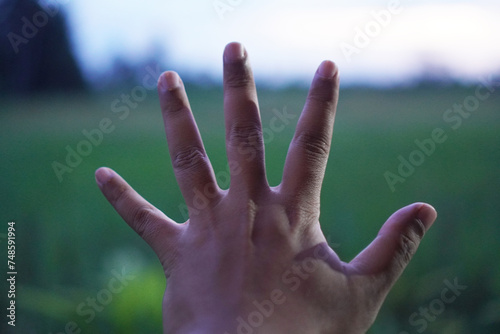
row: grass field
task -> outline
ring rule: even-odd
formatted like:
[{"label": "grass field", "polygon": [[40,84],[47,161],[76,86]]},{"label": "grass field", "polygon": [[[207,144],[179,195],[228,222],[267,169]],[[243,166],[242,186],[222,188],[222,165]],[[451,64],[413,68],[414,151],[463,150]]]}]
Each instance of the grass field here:
[{"label": "grass field", "polygon": [[[94,169],[104,165],[114,168],[143,196],[174,219],[181,221],[183,201],[172,173],[163,127],[155,92],[149,91],[148,96],[126,112],[113,112],[113,104],[122,93],[130,94],[131,88],[113,94],[96,96],[55,96],[18,100],[0,100],[0,152],[1,254],[6,259],[5,235],[8,221],[16,221],[17,305],[16,333],[68,333],[79,328],[84,333],[157,333],[161,331],[161,300],[165,281],[155,256],[106,202],[94,182]],[[439,214],[435,225],[425,238],[416,256],[389,296],[371,333],[498,333],[500,329],[500,267],[498,263],[500,227],[500,148],[500,94],[496,93],[475,107],[469,116],[446,120],[447,110],[475,96],[475,87],[434,88],[407,90],[346,89],[342,91],[335,125],[333,145],[323,189],[321,221],[325,234],[343,260],[348,261],[371,241],[386,218],[398,208],[416,201],[425,201],[434,205]],[[307,91],[291,89],[259,91],[263,125],[266,130],[266,158],[270,184],[279,184],[287,148]],[[192,87],[187,91],[209,155],[222,184],[226,169],[221,90]],[[412,172],[391,189],[384,175],[388,171],[397,175],[401,155],[405,160],[421,158]],[[467,287],[451,304],[438,303],[446,281],[456,280]],[[79,146],[88,154],[72,162],[75,166],[58,178],[53,168],[54,161],[66,165],[67,147],[77,151]],[[442,129],[440,141],[430,155],[412,153],[419,149],[415,142],[430,138],[436,129]],[[107,131],[98,144],[87,147],[80,143],[87,138],[82,132],[98,128],[104,119]],[[284,111],[295,116],[281,131],[270,131],[269,121],[276,113]],[[120,293],[110,293],[106,288],[113,277],[123,270],[129,273]],[[421,316],[421,308],[430,308],[432,317]],[[97,299],[99,307],[91,307],[91,299]]]}]

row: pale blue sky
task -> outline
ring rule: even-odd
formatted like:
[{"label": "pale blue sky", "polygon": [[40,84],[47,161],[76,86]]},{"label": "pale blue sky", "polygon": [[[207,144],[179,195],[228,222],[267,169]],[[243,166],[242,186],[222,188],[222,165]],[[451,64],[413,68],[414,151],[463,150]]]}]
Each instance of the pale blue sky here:
[{"label": "pale blue sky", "polygon": [[[284,82],[292,80],[309,80],[322,59],[332,59],[339,65],[344,81],[383,82],[401,81],[418,73],[424,64],[441,67],[459,79],[473,80],[500,70],[500,4],[496,1],[431,1],[393,0],[389,1],[369,0],[358,1],[330,0],[295,1],[235,0],[176,0],[125,1],[109,0],[65,0],[65,9],[70,17],[79,59],[87,71],[98,71],[107,66],[116,55],[135,60],[145,57],[151,52],[153,45],[160,44],[167,51],[165,55],[171,68],[182,73],[205,73],[221,78],[221,56],[224,45],[231,41],[242,41],[248,49],[256,77],[265,81]],[[217,13],[214,3],[225,5],[226,11]]]}]

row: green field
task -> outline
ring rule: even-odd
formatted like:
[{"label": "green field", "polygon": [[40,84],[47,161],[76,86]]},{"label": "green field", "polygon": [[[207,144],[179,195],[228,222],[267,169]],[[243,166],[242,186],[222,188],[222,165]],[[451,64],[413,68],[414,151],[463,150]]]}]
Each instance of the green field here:
[{"label": "green field", "polygon": [[[84,333],[161,333],[161,300],[165,282],[161,268],[153,252],[118,216],[104,198],[95,184],[93,172],[100,166],[109,166],[121,174],[139,193],[174,219],[182,221],[182,199],[172,172],[156,92],[150,90],[146,99],[137,103],[128,115],[113,112],[112,104],[122,93],[131,94],[132,88],[111,94],[95,96],[55,96],[26,99],[0,99],[1,162],[0,167],[0,244],[3,264],[6,257],[5,236],[8,221],[16,221],[17,313],[15,333],[70,333],[78,328]],[[500,267],[498,263],[500,227],[500,94],[495,94],[479,104],[468,117],[446,121],[443,117],[454,104],[470,101],[476,87],[433,88],[406,90],[347,89],[342,91],[336,120],[332,150],[323,188],[321,221],[325,234],[343,260],[348,261],[371,241],[386,218],[398,208],[416,201],[425,201],[434,205],[439,214],[437,221],[422,243],[418,253],[389,296],[371,333],[498,333],[500,329]],[[188,88],[192,107],[216,172],[226,172],[221,89]],[[285,90],[264,90],[259,92],[263,125],[266,129],[275,109],[299,116],[307,91],[292,88]],[[287,148],[295,127],[296,118],[279,133],[268,131],[265,139],[268,175],[272,186],[279,183]],[[398,173],[399,155],[407,160],[418,147],[415,141],[430,138],[434,129],[442,129],[441,143],[406,177],[391,190],[384,176],[385,172]],[[66,164],[67,147],[74,150],[86,139],[82,131],[98,128],[104,118],[111,122],[100,143],[93,145],[71,171],[63,174],[60,181],[53,169],[54,161]],[[467,287],[455,301],[436,311],[445,282],[455,280]],[[120,292],[110,294],[107,290],[110,280],[123,269],[130,273]],[[434,306],[435,315],[426,319],[419,311]],[[94,298],[106,301],[94,308],[87,303]],[[2,296],[2,310],[7,307]]]}]

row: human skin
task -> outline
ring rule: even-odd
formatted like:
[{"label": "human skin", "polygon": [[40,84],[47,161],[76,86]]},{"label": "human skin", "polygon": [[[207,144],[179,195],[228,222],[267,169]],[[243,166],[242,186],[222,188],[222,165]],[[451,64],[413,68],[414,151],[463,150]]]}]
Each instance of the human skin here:
[{"label": "human skin", "polygon": [[[115,172],[105,167],[96,170],[96,180],[103,194],[127,223],[147,242],[157,255],[163,267],[167,281],[163,302],[163,333],[175,334],[293,333],[365,333],[372,324],[386,296],[414,255],[421,240],[436,218],[436,211],[426,203],[415,203],[398,210],[386,221],[373,241],[349,263],[343,262],[329,246],[320,226],[320,192],[330,148],[339,90],[339,77],[336,65],[330,61],[322,62],[315,75],[286,158],[281,185],[269,187],[266,177],[261,123],[255,86],[246,51],[240,43],[229,43],[224,52],[224,111],[226,131],[226,149],[231,175],[229,190],[219,188],[193,116],[182,81],[175,72],[165,72],[159,77],[158,90],[170,154],[176,179],[189,209],[189,219],[181,224],[176,223],[140,196]],[[203,206],[195,196],[204,195]]]}]

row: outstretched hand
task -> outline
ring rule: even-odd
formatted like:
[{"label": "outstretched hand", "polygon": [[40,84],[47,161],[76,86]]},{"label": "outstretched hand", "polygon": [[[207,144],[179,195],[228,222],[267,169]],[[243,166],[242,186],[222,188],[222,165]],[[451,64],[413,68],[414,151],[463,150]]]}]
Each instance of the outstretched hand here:
[{"label": "outstretched hand", "polygon": [[[163,301],[163,324],[165,333],[249,334],[254,333],[363,333],[371,326],[387,294],[411,259],[424,235],[436,218],[436,211],[428,204],[416,203],[400,209],[388,219],[372,243],[349,263],[342,262],[328,245],[320,227],[320,192],[330,148],[339,89],[337,65],[325,60],[317,70],[287,155],[281,185],[271,188],[266,179],[262,130],[256,91],[247,53],[240,43],[230,43],[224,51],[224,109],[226,132],[226,148],[231,177],[229,190],[221,190],[218,186],[190,107],[183,83],[175,72],[165,72],[159,77],[158,90],[170,154],[176,178],[189,210],[189,219],[183,224],[176,223],[141,197],[118,174],[107,168],[97,169],[96,180],[104,195],[126,222],[148,243],[158,256],[168,281]],[[203,207],[196,203],[195,196],[201,193],[206,196]]]}]

